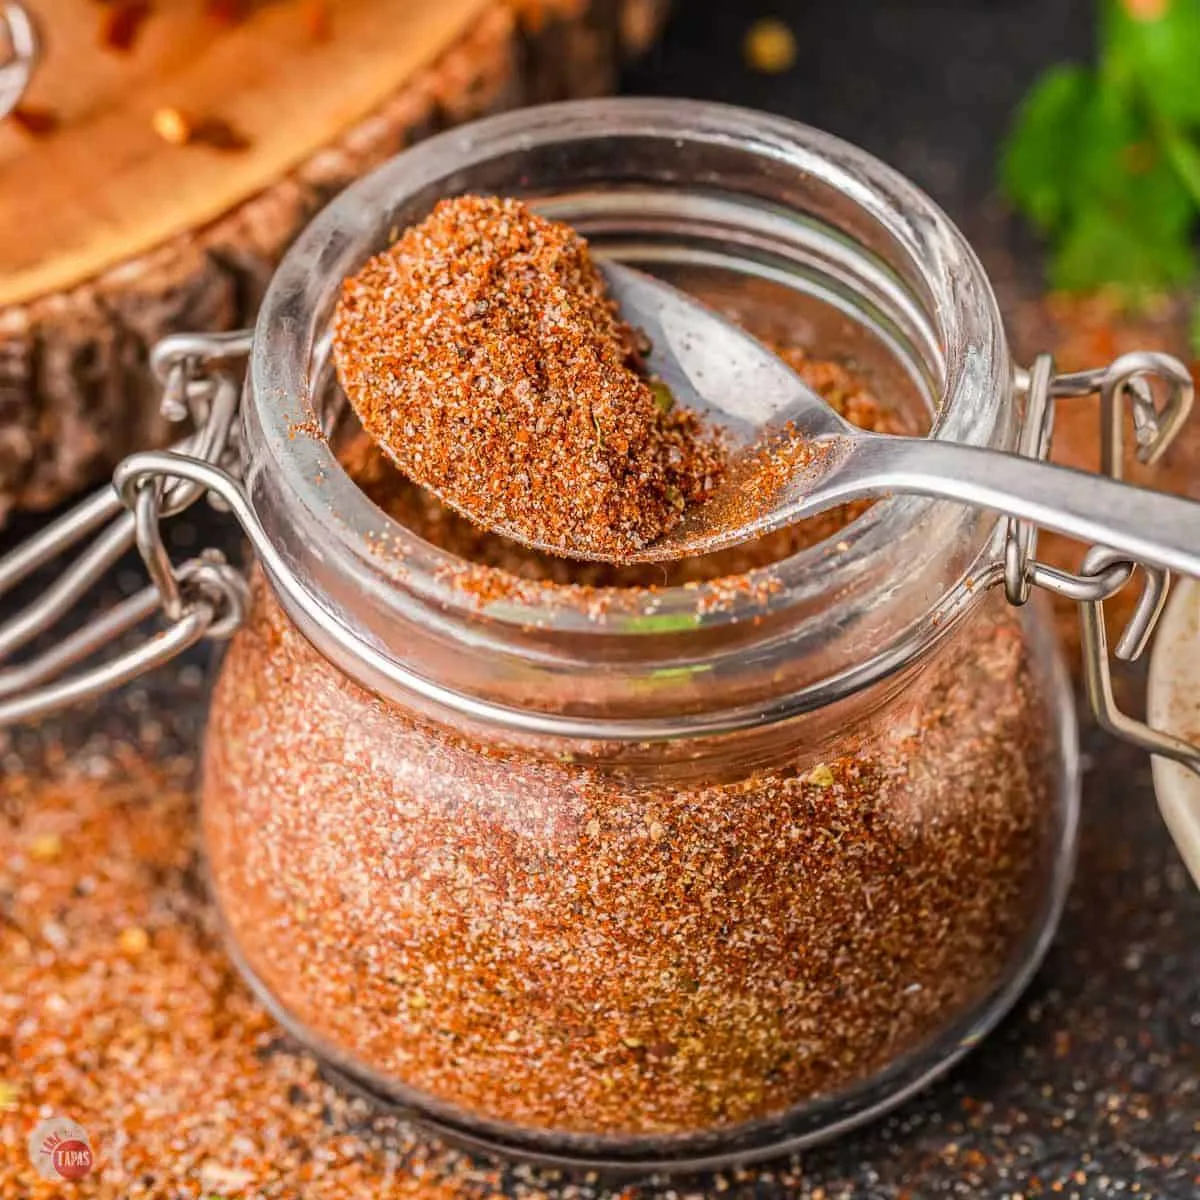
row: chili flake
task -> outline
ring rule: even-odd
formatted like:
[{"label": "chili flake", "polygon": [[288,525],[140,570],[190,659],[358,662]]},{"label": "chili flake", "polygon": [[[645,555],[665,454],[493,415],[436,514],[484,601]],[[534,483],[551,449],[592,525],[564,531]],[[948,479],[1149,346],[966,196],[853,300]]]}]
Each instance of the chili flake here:
[{"label": "chili flake", "polygon": [[128,52],[132,50],[144,23],[153,11],[153,6],[145,0],[122,0],[122,2],[106,6],[101,27],[101,44],[117,52]]},{"label": "chili flake", "polygon": [[36,138],[48,136],[58,128],[59,118],[51,109],[18,105],[8,112],[8,119],[29,135]]}]

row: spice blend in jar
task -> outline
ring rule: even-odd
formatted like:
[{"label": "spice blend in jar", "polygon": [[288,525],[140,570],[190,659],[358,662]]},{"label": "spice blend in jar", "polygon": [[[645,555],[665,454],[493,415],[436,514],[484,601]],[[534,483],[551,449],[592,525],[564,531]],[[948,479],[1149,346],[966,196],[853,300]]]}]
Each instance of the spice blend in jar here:
[{"label": "spice blend in jar", "polygon": [[717,437],[644,374],[638,333],[620,319],[584,239],[566,225],[538,216],[518,200],[463,196],[443,202],[346,282],[335,322],[334,352],[340,380],[365,429],[409,476],[479,523],[564,554],[620,556],[653,541],[678,523],[686,507],[708,497],[722,472],[723,456]]},{"label": "spice blend in jar", "polygon": [[[716,742],[691,747],[713,779],[681,781],[623,758],[620,745],[593,754],[477,740],[360,689],[310,647],[260,584],[252,624],[234,640],[217,692],[208,744],[204,820],[217,892],[248,970],[304,1037],[433,1111],[530,1130],[606,1136],[674,1135],[740,1125],[855,1086],[919,1046],[986,996],[1019,950],[1040,904],[1053,831],[1054,741],[1018,621],[995,603],[902,694],[851,735],[778,746],[752,771],[730,767]],[[462,584],[481,598],[591,593],[615,603],[669,586],[722,582],[738,595],[761,568],[833,535],[867,506],[857,503],[745,546],[672,566],[587,564],[538,553],[477,528],[405,478],[362,432],[350,434],[341,453],[348,472],[386,513],[462,560]],[[866,427],[889,432],[903,427],[845,368],[785,346],[779,351],[835,408]]]},{"label": "spice blend in jar", "polygon": [[[434,253],[404,254],[437,196],[514,191],[587,235],[604,253],[644,266],[783,349],[813,385],[853,420],[998,449],[1016,444],[1015,375],[992,294],[975,257],[939,211],[881,165],[823,135],[737,111],[656,100],[534,112],[418,146],[340,198],[302,236],[272,282],[252,348],[243,432],[257,548],[266,551],[248,622],[232,639],[210,708],[201,817],[216,901],[245,975],[289,1030],[343,1076],[480,1144],[583,1166],[692,1167],[795,1149],[879,1113],[947,1067],[1008,1009],[1041,956],[1064,900],[1078,796],[1070,697],[1037,611],[1010,612],[998,587],[1001,524],[975,509],[906,495],[857,506],[711,558],[664,565],[610,566],[522,548],[492,512],[439,492],[396,448],[461,445],[483,498],[507,503],[514,443],[544,458],[535,477],[569,534],[586,477],[608,496],[616,413],[587,428],[594,386],[554,394],[561,439],[518,444],[511,337],[464,339],[460,256],[477,252],[476,273],[540,303],[474,314],[479,331],[528,327],[567,378],[577,363],[612,363],[654,395],[604,294],[575,287],[586,272],[570,227],[538,232],[502,201],[458,201],[488,211],[487,231],[443,205]],[[406,391],[428,363],[448,379],[464,438],[422,437],[441,393]],[[463,376],[477,349],[499,385],[493,419],[512,422],[502,443],[465,403],[489,392]],[[592,510],[591,532],[649,538],[654,530]],[[551,335],[564,312],[588,349],[569,362]],[[561,254],[492,255],[499,231]],[[380,436],[408,404],[418,437]],[[441,247],[445,266],[410,296],[407,287]],[[654,463],[666,423],[638,443]]]},{"label": "spice blend in jar", "polygon": [[745,1123],[862,1082],[980,1002],[1017,952],[1039,903],[1052,828],[1053,744],[1016,620],[1003,612],[980,615],[967,644],[944,657],[869,733],[821,748],[795,747],[785,765],[709,786],[677,785],[636,771],[569,761],[464,739],[366,693],[323,660],[261,591],[251,625],[234,641],[214,704],[206,773],[205,832],[219,899],[246,965],[301,1031],[438,1109],[524,1128],[591,1134],[675,1134]]}]

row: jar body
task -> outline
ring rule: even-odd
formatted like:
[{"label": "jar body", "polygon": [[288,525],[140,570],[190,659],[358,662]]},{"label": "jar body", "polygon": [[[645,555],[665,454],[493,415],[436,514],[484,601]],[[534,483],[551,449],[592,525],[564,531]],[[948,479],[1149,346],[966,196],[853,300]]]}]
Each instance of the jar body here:
[{"label": "jar body", "polygon": [[599,1161],[677,1161],[795,1144],[878,1107],[952,1059],[1007,1006],[1046,944],[1069,872],[1075,801],[1069,698],[1038,618],[1017,619],[994,592],[901,686],[861,703],[845,724],[834,711],[793,722],[749,759],[715,743],[692,748],[711,784],[671,783],[672,767],[531,749],[484,742],[365,691],[317,654],[262,587],[251,624],[233,640],[214,699],[207,749],[202,817],[212,882],[236,952],[262,994],[298,1036],[369,1089],[466,1134],[518,1151]]},{"label": "jar body", "polygon": [[478,584],[471,564],[371,502],[334,449],[343,408],[328,362],[329,321],[343,277],[447,193],[519,194],[582,230],[596,249],[667,277],[771,340],[850,364],[914,431],[975,445],[1012,449],[1018,428],[1013,373],[994,298],[970,247],[925,197],[871,158],[822,134],[757,114],[688,102],[606,101],[523,112],[421,144],[343,194],[295,244],[274,278],[257,326],[242,428],[248,498],[268,548],[250,623],[233,638],[214,699],[206,748],[203,819],[212,882],[236,956],[261,996],[302,1041],[358,1084],[471,1140],[544,1159],[640,1169],[749,1159],[828,1136],[895,1103],[962,1054],[1013,1000],[1050,938],[1069,876],[1077,790],[1073,710],[1054,647],[1038,616],[1005,609],[995,517],[914,496],[881,500],[831,538],[727,578],[618,586]]}]

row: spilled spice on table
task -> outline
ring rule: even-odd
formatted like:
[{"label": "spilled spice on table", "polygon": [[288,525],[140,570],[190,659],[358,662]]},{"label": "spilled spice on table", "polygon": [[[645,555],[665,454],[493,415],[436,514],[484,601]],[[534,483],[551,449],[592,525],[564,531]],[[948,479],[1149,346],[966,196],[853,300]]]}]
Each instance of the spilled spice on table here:
[{"label": "spilled spice on table", "polygon": [[62,1186],[37,1179],[25,1147],[30,1129],[52,1112],[81,1123],[90,1135],[97,1166],[71,1193],[97,1200],[162,1200],[182,1196],[247,1196],[313,1200],[485,1197],[495,1195],[497,1173],[391,1117],[381,1116],[323,1080],[313,1059],[294,1047],[252,997],[225,954],[201,878],[191,762],[152,763],[119,752],[113,758],[70,764],[47,776],[7,771],[0,779],[0,1200],[44,1200],[65,1195]]}]

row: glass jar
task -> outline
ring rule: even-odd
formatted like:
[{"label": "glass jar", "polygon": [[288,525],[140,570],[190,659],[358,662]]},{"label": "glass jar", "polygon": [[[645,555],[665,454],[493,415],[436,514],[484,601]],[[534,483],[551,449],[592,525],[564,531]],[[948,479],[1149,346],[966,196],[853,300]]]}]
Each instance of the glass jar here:
[{"label": "glass jar", "polygon": [[[253,334],[172,336],[154,351],[167,412],[197,425],[175,451],[131,455],[106,488],[0,562],[0,593],[113,518],[39,605],[0,625],[0,661],[48,627],[135,541],[152,586],[43,654],[0,673],[0,725],[38,716],[141,674],[203,638],[232,638],[214,694],[204,756],[202,818],[210,879],[235,959],[277,1018],[347,1081],[472,1143],[558,1163],[630,1168],[710,1166],[801,1147],[880,1114],[947,1069],[1011,1006],[1051,939],[1069,879],[1079,798],[1074,711],[1051,632],[1029,593],[1038,584],[1082,603],[1088,693],[1100,722],[1151,750],[1200,766],[1200,752],[1116,711],[1101,606],[1139,565],[1094,547],[1075,576],[1038,564],[1030,526],[925,497],[885,497],[819,543],[730,575],[681,567],[675,576],[622,587],[536,581],[468,562],[377,505],[343,463],[349,415],[330,366],[330,317],[343,278],[443,196],[469,191],[519,195],[585,233],[595,249],[669,278],[767,338],[849,361],[913,432],[1038,457],[1048,450],[1054,396],[1101,393],[1110,471],[1118,473],[1124,402],[1134,405],[1141,447],[1153,457],[1176,431],[1193,398],[1186,369],[1161,355],[1133,354],[1097,371],[1057,377],[1048,358],[1015,368],[986,275],[958,232],[924,194],[864,153],[805,127],[748,111],[680,101],[612,100],[534,108],[450,132],[409,150],[341,195],[296,241],[272,282]],[[253,585],[211,551],[174,568],[158,524],[208,491],[234,513],[259,560]],[[169,624],[149,641],[72,675],[74,666],[160,607]],[[1165,579],[1155,571],[1116,656],[1136,656],[1154,623]],[[249,369],[237,417],[241,359]]]},{"label": "glass jar", "polygon": [[959,234],[922,194],[860,152],[808,129],[744,111],[678,102],[614,101],[524,111],[425,142],[347,191],[302,235],[275,276],[256,329],[244,407],[245,484],[254,515],[274,549],[247,625],[233,638],[214,697],[205,753],[202,820],[212,883],[235,954],[257,992],[299,1040],[355,1083],[468,1139],[544,1159],[584,1163],[693,1165],[799,1146],[881,1112],[956,1060],[1012,1002],[1044,951],[1062,903],[1072,851],[1077,789],[1074,716],[1053,643],[1037,612],[1018,619],[987,581],[1000,536],[994,516],[917,498],[881,501],[828,542],[732,581],[621,589],[523,584],[480,592],[475,571],[378,510],[345,472],[331,443],[344,407],[330,371],[328,328],[341,280],[444,195],[467,191],[526,196],[610,253],[734,310],[757,331],[853,360],[895,407],[939,436],[1000,448],[1016,445],[1015,374],[990,286]]}]

